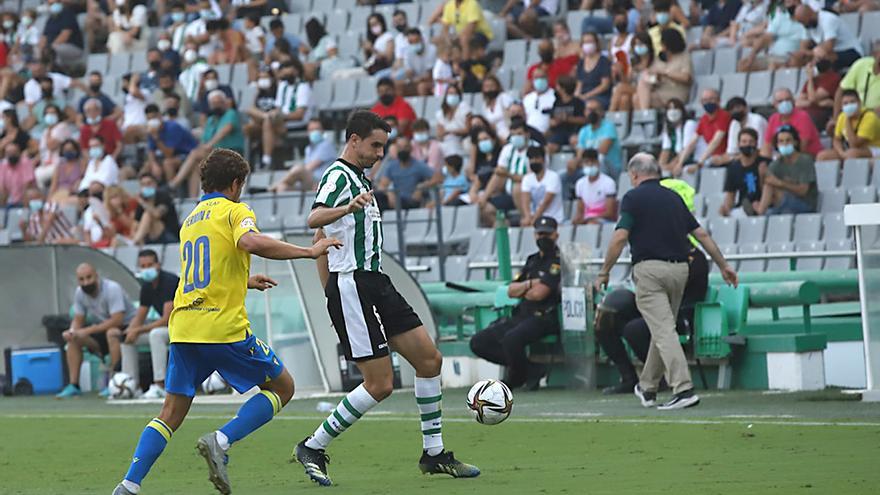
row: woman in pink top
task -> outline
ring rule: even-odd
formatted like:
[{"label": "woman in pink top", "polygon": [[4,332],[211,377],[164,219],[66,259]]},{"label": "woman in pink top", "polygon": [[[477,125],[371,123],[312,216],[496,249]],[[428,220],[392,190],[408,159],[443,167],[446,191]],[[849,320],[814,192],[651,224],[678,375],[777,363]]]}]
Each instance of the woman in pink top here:
[{"label": "woman in pink top", "polygon": [[78,143],[72,139],[68,139],[62,143],[60,150],[60,158],[53,174],[51,185],[47,196],[52,201],[63,201],[69,198],[76,199],[76,194],[83,174],[80,150]]}]

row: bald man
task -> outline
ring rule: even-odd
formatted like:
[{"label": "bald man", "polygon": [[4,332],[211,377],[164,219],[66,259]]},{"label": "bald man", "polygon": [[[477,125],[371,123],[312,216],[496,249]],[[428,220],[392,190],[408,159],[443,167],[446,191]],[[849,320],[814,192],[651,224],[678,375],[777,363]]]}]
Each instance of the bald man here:
[{"label": "bald man", "polygon": [[[74,316],[71,328],[62,333],[67,346],[66,352],[70,382],[56,397],[61,399],[81,395],[81,391],[79,387],[80,367],[83,360],[83,347],[93,353],[102,357],[109,353],[111,357],[110,369],[115,370],[121,356],[119,346],[111,350],[107,338],[107,332],[119,334],[122,328],[126,328],[135,315],[135,309],[128,295],[117,282],[100,277],[97,271],[91,264],[83,263],[76,268],[77,286],[74,298]],[[107,395],[106,389],[101,392],[102,397]]]}]

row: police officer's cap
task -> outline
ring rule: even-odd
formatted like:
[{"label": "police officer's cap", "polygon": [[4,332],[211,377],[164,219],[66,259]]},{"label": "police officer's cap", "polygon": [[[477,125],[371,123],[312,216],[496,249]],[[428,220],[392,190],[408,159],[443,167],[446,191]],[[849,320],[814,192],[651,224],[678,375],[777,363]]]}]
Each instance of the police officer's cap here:
[{"label": "police officer's cap", "polygon": [[557,222],[554,218],[547,216],[542,216],[535,221],[534,226],[535,232],[540,233],[552,233],[556,232],[557,228]]}]

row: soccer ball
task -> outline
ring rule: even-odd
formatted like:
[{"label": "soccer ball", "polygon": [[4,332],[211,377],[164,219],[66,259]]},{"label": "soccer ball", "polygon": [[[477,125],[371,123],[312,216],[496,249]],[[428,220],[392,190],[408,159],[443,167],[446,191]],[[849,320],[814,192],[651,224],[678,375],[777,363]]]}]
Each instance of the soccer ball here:
[{"label": "soccer ball", "polygon": [[137,387],[134,379],[126,373],[118,372],[113,375],[108,384],[109,396],[112,399],[129,399],[135,396]]},{"label": "soccer ball", "polygon": [[209,394],[214,394],[223,391],[227,388],[227,384],[218,371],[214,371],[202,384],[202,389],[204,393]]},{"label": "soccer ball", "polygon": [[467,395],[467,405],[477,422],[488,425],[493,425],[501,423],[509,417],[512,411],[513,403],[513,395],[509,388],[502,381],[490,380],[482,380],[473,385]]}]

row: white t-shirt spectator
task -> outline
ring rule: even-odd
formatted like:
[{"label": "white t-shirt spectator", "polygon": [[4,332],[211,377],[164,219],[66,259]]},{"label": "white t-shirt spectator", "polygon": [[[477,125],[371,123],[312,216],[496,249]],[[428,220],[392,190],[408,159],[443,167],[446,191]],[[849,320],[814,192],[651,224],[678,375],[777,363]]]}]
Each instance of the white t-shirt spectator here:
[{"label": "white t-shirt spectator", "polygon": [[87,165],[83,178],[80,183],[80,190],[85,190],[94,182],[99,182],[105,187],[118,184],[119,166],[111,154],[106,154],[102,160],[90,160]]},{"label": "white t-shirt spectator", "polygon": [[[65,96],[64,91],[70,87],[72,79],[66,75],[54,72],[49,72],[48,76],[53,82],[53,98],[65,101]],[[34,104],[42,98],[42,89],[39,83],[36,79],[32,78],[25,83],[23,91],[26,104]]]},{"label": "white t-shirt spectator", "polygon": [[377,37],[373,44],[373,49],[374,53],[384,54],[386,51],[389,43],[393,43],[395,40],[394,35],[389,31],[387,31],[381,35]]},{"label": "white t-shirt spectator", "polygon": [[433,43],[426,43],[422,42],[423,49],[421,55],[410,48],[410,44],[405,45],[405,50],[403,60],[403,68],[407,70],[412,70],[416,77],[422,76],[431,71],[435,64],[436,58],[436,49]]},{"label": "white t-shirt spectator", "polygon": [[103,277],[99,280],[100,288],[96,297],[90,297],[78,286],[75,292],[74,301],[74,314],[81,315],[100,321],[107,321],[114,313],[123,313],[123,324],[127,324],[134,318],[136,310],[130,299],[120,284],[112,280]]},{"label": "white t-shirt spectator", "polygon": [[128,16],[123,15],[118,9],[113,11],[112,16],[114,24],[119,28],[125,30],[129,30],[133,28],[141,28],[147,25],[148,9],[143,5],[135,5],[132,10],[130,15]]},{"label": "white t-shirt spectator", "polygon": [[407,36],[405,32],[399,32],[394,36],[395,48],[395,59],[402,59],[406,54],[406,49],[408,44],[408,40]]},{"label": "white t-shirt spectator", "polygon": [[841,52],[849,50],[855,50],[860,53],[862,52],[861,45],[855,33],[852,33],[848,26],[842,22],[840,16],[831,12],[824,10],[818,11],[818,24],[816,28],[807,30],[808,35],[815,43],[820,44],[831,39],[835,40],[833,50],[836,52]]},{"label": "white t-shirt spectator", "polygon": [[[661,149],[670,151],[676,154],[680,154],[688,142],[695,136],[698,125],[695,120],[687,120],[684,125],[680,127],[676,127],[671,136],[665,130],[661,132]],[[695,152],[695,156],[699,156],[702,152],[699,148],[700,144]],[[701,140],[702,145],[706,147],[706,144]]]},{"label": "white t-shirt spectator", "polygon": [[191,101],[198,101],[198,94],[199,86],[201,82],[203,74],[211,67],[203,61],[198,61],[182,71],[178,77],[178,79],[182,87],[187,98]]},{"label": "white t-shirt spectator", "polygon": [[[499,156],[497,166],[503,167],[512,174],[517,175],[526,175],[529,171],[529,162],[527,156],[528,145],[520,150],[516,149],[512,144],[508,143],[502,147]],[[514,180],[508,179],[505,184],[505,189],[508,194],[513,193]]]},{"label": "white t-shirt spectator", "polygon": [[276,92],[276,107],[284,114],[289,114],[300,108],[306,107],[306,109],[303,119],[299,121],[291,121],[287,122],[287,127],[300,127],[311,118],[311,109],[312,105],[311,96],[311,88],[309,83],[302,81],[292,84],[282,80],[278,85]]},{"label": "white t-shirt spectator", "polygon": [[[506,119],[505,112],[513,103],[513,98],[508,94],[503,92],[495,99],[494,106],[490,106],[484,102],[484,106],[482,114],[491,125],[493,125],[499,138],[505,141],[509,134],[509,127]],[[484,98],[481,94],[478,98]]]},{"label": "white t-shirt spectator", "polygon": [[249,53],[259,55],[263,53],[263,41],[265,38],[265,31],[263,27],[259,25],[255,25],[253,28],[244,32],[246,42],[246,46]]},{"label": "white t-shirt spectator", "polygon": [[762,23],[766,20],[766,16],[768,5],[766,0],[759,3],[754,3],[748,0],[742,4],[742,5],[735,19],[738,26],[737,38],[743,36],[746,32]]},{"label": "white t-shirt spectator", "polygon": [[605,174],[600,173],[595,181],[591,181],[589,177],[585,176],[579,179],[575,185],[575,196],[583,202],[584,206],[584,218],[593,218],[600,217],[604,211],[607,198],[616,196],[617,189],[614,180]]},{"label": "white t-shirt spectator", "polygon": [[[768,123],[766,119],[759,114],[749,112],[747,116],[746,127],[754,129],[758,134],[758,143],[763,143]],[[742,126],[740,122],[732,119],[727,134],[727,153],[736,153],[738,149],[739,135]]]},{"label": "white t-shirt spectator", "polygon": [[41,33],[39,29],[33,24],[27,27],[20,23],[19,24],[15,35],[17,40],[23,45],[28,45],[35,47],[38,45]]},{"label": "white t-shirt spectator", "polygon": [[432,77],[435,82],[434,85],[434,96],[440,98],[444,97],[446,91],[449,83],[439,82],[442,80],[449,80],[453,78],[453,70],[451,64],[448,63],[438,58],[436,61],[432,71]]},{"label": "white t-shirt spectator", "polygon": [[523,178],[521,186],[522,191],[530,194],[531,199],[530,212],[534,213],[544,200],[547,194],[554,194],[553,199],[542,215],[551,217],[561,224],[564,219],[562,196],[562,188],[561,181],[558,174],[554,171],[545,169],[543,176],[539,181],[536,174],[532,172],[529,173]]},{"label": "white t-shirt spectator", "polygon": [[124,130],[131,126],[144,125],[146,124],[145,108],[147,104],[145,100],[136,97],[130,94],[126,94],[125,96],[123,108],[123,120],[121,129]]},{"label": "white t-shirt spectator", "polygon": [[[185,44],[186,38],[201,36],[207,32],[206,20],[199,18],[187,24],[183,34]],[[212,52],[212,46],[211,42],[200,45],[198,52],[199,55],[206,58],[210,56]]]},{"label": "white t-shirt spectator", "polygon": [[555,93],[552,89],[549,89],[542,94],[532,91],[523,98],[523,104],[526,114],[526,121],[528,125],[536,129],[542,133],[546,133],[550,125],[550,114],[556,98]]},{"label": "white t-shirt spectator", "polygon": [[464,156],[464,150],[461,136],[452,134],[453,131],[457,132],[467,128],[467,115],[471,113],[471,107],[466,103],[461,101],[450,118],[446,118],[442,108],[436,111],[435,118],[436,125],[442,125],[446,133],[441,143],[444,156],[447,156],[455,154]]}]

